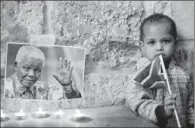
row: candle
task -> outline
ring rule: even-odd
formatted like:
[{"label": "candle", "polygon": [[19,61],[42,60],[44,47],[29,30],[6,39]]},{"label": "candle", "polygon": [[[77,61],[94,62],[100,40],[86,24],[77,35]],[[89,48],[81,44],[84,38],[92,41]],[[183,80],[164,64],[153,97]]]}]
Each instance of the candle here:
[{"label": "candle", "polygon": [[39,110],[35,112],[35,116],[39,118],[43,118],[48,116],[49,115],[45,112],[47,111],[42,111],[42,109],[40,107]]},{"label": "candle", "polygon": [[5,121],[9,119],[3,112],[2,108],[1,110],[1,121]]},{"label": "candle", "polygon": [[55,112],[55,116],[58,117],[58,118],[63,116],[64,114],[64,112],[60,109],[59,111]]},{"label": "candle", "polygon": [[83,114],[78,110],[76,108],[76,113],[73,118],[74,121],[80,121],[84,119],[84,114]]},{"label": "candle", "polygon": [[22,110],[21,108],[20,111],[21,112],[15,113],[16,118],[19,120],[27,118],[26,117],[26,115]]}]

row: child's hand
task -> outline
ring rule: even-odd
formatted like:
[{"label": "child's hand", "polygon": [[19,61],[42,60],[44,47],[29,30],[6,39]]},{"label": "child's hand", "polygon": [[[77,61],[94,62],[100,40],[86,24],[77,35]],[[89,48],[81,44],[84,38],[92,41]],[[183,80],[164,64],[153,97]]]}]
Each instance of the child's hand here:
[{"label": "child's hand", "polygon": [[167,117],[169,117],[173,114],[174,108],[175,103],[176,95],[172,94],[173,95],[167,95],[169,96],[165,97],[164,102],[165,102],[164,106],[165,112]]}]

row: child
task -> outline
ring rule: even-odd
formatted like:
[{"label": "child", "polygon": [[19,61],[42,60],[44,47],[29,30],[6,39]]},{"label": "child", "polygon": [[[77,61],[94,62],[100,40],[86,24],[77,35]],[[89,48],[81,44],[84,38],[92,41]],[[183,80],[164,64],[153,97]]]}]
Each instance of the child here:
[{"label": "child", "polygon": [[149,65],[152,60],[156,59],[160,55],[162,55],[169,79],[170,84],[172,92],[172,96],[168,91],[167,86],[164,88],[144,88],[141,83],[136,83],[134,78],[128,88],[127,99],[127,104],[134,112],[147,120],[151,121],[153,123],[162,128],[169,127],[178,127],[177,122],[174,113],[174,104],[177,111],[179,117],[180,123],[182,127],[194,127],[194,115],[193,100],[194,102],[193,95],[193,88],[192,83],[189,78],[189,76],[184,70],[179,67],[173,59],[173,55],[177,42],[178,42],[175,22],[167,16],[162,14],[153,14],[145,19],[141,25],[140,29],[140,33],[141,47],[144,57],[137,63],[140,68],[138,74],[145,68]]}]

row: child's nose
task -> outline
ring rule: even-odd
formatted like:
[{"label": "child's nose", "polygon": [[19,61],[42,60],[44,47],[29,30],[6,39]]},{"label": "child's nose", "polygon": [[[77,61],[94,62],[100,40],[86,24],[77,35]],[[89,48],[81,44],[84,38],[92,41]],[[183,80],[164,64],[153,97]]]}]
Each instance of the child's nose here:
[{"label": "child's nose", "polygon": [[156,44],[156,50],[158,51],[162,51],[163,49],[163,44],[159,42],[157,43]]}]

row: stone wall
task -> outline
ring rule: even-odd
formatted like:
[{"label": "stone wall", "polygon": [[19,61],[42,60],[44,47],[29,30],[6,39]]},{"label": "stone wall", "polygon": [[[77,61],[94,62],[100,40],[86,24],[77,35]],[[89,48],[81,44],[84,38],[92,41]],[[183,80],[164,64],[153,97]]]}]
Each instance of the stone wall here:
[{"label": "stone wall", "polygon": [[[55,45],[61,45],[83,47],[87,49],[85,75],[84,93],[85,97],[82,99],[71,100],[64,103],[66,101],[44,101],[45,105],[52,104],[54,103],[53,108],[64,106],[64,108],[87,107],[93,107],[120,104],[124,104],[124,92],[132,75],[135,71],[135,65],[137,61],[141,56],[138,39],[139,35],[139,27],[142,20],[149,15],[157,12],[166,14],[173,18],[177,24],[180,41],[175,56],[180,65],[193,76],[194,44],[194,1],[112,1],[51,1],[52,3],[51,19],[53,33],[56,38]],[[23,42],[28,43],[33,40],[34,35],[38,36],[42,34],[43,18],[42,12],[43,5],[43,1],[17,1],[3,1],[1,4],[1,94],[3,89],[3,82],[5,63],[6,43],[10,41],[15,42]],[[16,111],[19,107],[22,101],[18,100],[12,101],[11,99],[1,99],[5,110],[12,111]],[[34,100],[32,103],[38,104],[38,101]],[[28,105],[27,109],[33,108]],[[31,102],[25,101],[30,104]]]}]

